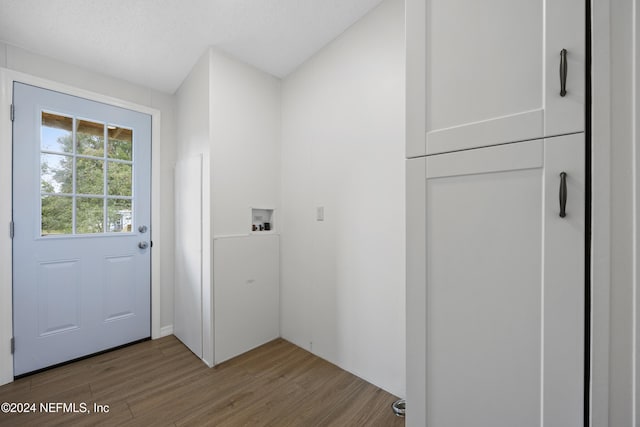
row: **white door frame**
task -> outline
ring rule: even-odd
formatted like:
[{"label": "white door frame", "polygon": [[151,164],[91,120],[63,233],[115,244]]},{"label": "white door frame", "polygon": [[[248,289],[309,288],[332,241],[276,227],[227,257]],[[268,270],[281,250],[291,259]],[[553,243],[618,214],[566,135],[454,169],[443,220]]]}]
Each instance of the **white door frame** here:
[{"label": "white door frame", "polygon": [[640,58],[640,3],[636,0],[634,4],[633,31],[634,38],[633,43],[634,50],[633,55],[633,74],[634,78],[633,109],[635,113],[635,119],[633,123],[633,143],[635,148],[633,168],[634,184],[634,231],[634,245],[635,257],[633,261],[633,282],[635,298],[633,316],[634,325],[633,350],[633,368],[635,375],[633,379],[633,423],[637,426],[640,422],[640,368],[640,150],[638,146],[640,142]]},{"label": "white door frame", "polygon": [[610,120],[611,108],[611,95],[610,91],[611,77],[611,58],[610,49],[611,35],[610,12],[610,0],[591,0],[592,42],[592,139],[591,143],[592,157],[592,222],[591,255],[591,392],[590,400],[591,426],[607,426],[609,422],[609,387],[610,318],[611,222],[610,214],[611,204],[611,124]]},{"label": "white door frame", "polygon": [[9,225],[12,213],[12,124],[10,120],[10,107],[13,96],[13,82],[16,81],[132,110],[152,115],[152,149],[151,177],[152,193],[151,198],[152,238],[154,245],[151,255],[151,338],[155,339],[160,337],[160,308],[160,253],[162,246],[160,240],[161,219],[160,198],[160,126],[161,114],[159,110],[41,78],[0,67],[0,140],[0,385],[13,381],[13,357],[10,346],[13,326],[12,287],[12,241],[9,235]]}]

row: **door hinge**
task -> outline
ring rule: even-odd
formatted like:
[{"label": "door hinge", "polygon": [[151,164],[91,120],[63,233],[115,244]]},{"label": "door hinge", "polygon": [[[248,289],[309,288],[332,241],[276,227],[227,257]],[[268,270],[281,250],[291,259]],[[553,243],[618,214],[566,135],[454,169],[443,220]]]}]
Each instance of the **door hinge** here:
[{"label": "door hinge", "polygon": [[15,350],[15,337],[12,337],[10,341],[11,353],[12,354],[14,354]]},{"label": "door hinge", "polygon": [[15,118],[15,108],[14,104],[11,104],[10,107],[10,120],[13,122]]},{"label": "door hinge", "polygon": [[9,226],[9,230],[10,238],[13,239],[14,237],[14,223],[15,222],[11,221]]}]

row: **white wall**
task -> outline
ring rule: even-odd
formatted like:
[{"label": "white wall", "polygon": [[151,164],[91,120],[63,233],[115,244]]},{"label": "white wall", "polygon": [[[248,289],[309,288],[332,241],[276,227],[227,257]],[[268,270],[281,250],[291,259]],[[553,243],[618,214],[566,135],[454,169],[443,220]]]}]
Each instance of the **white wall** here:
[{"label": "white wall", "polygon": [[277,234],[265,236],[250,235],[251,207],[279,210],[280,178],[280,83],[278,79],[215,50],[210,49],[210,112],[212,190],[211,205],[213,234],[215,239],[214,252],[214,301],[215,363],[219,363],[280,336],[279,317],[279,238]]},{"label": "white wall", "polygon": [[175,94],[176,102],[177,133],[176,146],[176,160],[202,153],[208,153],[210,149],[209,96],[209,73],[210,73],[208,52],[205,52],[198,60],[178,89]]},{"label": "white wall", "polygon": [[[176,92],[177,128],[176,164],[185,167],[189,165],[199,165],[197,173],[186,171],[182,174],[176,174],[176,200],[196,200],[197,204],[193,206],[175,206],[176,230],[180,229],[191,230],[191,233],[177,233],[175,237],[176,244],[175,263],[175,305],[174,309],[175,327],[175,335],[199,357],[212,367],[213,364],[211,274],[212,269],[210,239],[210,203],[209,196],[211,191],[209,161],[211,141],[210,118],[210,75],[209,52],[204,52]],[[198,220],[198,224],[184,224],[184,222]]]},{"label": "white wall", "polygon": [[159,233],[162,242],[161,261],[161,327],[165,330],[170,329],[173,322],[173,197],[172,170],[175,156],[174,143],[175,139],[174,108],[173,96],[111,77],[93,72],[46,57],[34,54],[20,48],[0,42],[0,66],[71,86],[161,110],[161,166],[161,196],[162,224],[160,230],[153,230],[154,233]]},{"label": "white wall", "polygon": [[[281,327],[284,338],[397,395],[405,396],[405,323],[404,114],[404,6],[402,0],[386,0],[283,81],[282,158]],[[325,221],[316,222],[316,209],[324,206]]]},{"label": "white wall", "polygon": [[210,117],[212,137],[212,179],[213,203],[212,207],[214,236],[246,234],[250,231],[250,207],[278,208],[279,204],[280,180],[280,129],[281,123],[280,80],[211,48],[211,113]]}]

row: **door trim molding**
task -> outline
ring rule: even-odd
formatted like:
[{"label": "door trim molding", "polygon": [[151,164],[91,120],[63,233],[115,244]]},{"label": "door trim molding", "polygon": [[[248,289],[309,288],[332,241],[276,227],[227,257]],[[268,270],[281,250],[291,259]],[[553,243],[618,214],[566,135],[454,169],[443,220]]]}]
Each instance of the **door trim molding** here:
[{"label": "door trim molding", "polygon": [[590,426],[607,426],[609,422],[609,406],[610,384],[609,366],[610,352],[610,320],[611,260],[611,95],[611,47],[610,0],[595,1],[590,0],[591,4],[592,42],[591,50],[592,54],[592,136],[591,140],[592,160],[591,170],[592,178],[592,200],[591,275],[591,343]]},{"label": "door trim molding", "polygon": [[640,280],[639,275],[640,251],[640,151],[637,147],[640,142],[640,118],[638,114],[640,110],[640,78],[638,74],[640,66],[640,3],[636,0],[633,4],[632,30],[633,38],[632,42],[633,50],[632,64],[633,86],[633,93],[632,116],[634,120],[632,124],[632,146],[634,151],[633,164],[633,179],[634,195],[633,218],[634,239],[633,246],[634,253],[633,266],[633,292],[634,296],[633,307],[633,343],[632,358],[634,365],[632,369],[634,373],[632,395],[632,423],[637,426],[640,421],[640,362],[639,358],[640,350]]},{"label": "door trim molding", "polygon": [[151,181],[152,191],[151,198],[152,238],[154,245],[151,255],[151,338],[155,339],[162,336],[161,325],[160,282],[161,236],[160,232],[162,221],[160,198],[161,165],[160,136],[161,111],[157,109],[45,79],[0,67],[0,121],[8,125],[0,127],[0,385],[13,381],[13,356],[11,352],[10,342],[13,332],[12,281],[12,241],[9,235],[9,225],[12,215],[12,128],[10,120],[10,107],[13,96],[13,82],[16,81],[67,94],[132,110],[151,115],[152,119],[151,154]]}]

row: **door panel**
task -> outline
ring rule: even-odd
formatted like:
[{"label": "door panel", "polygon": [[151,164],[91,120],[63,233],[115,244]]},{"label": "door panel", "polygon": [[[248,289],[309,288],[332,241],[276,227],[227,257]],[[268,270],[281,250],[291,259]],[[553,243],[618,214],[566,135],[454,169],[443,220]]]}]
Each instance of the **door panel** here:
[{"label": "door panel", "polygon": [[543,0],[490,0],[481,2],[458,0],[428,0],[427,5],[427,77],[428,102],[432,107],[428,112],[428,130],[433,131],[539,109],[542,105],[543,83],[541,72],[543,68]]},{"label": "door panel", "polygon": [[[585,1],[577,0],[547,2],[540,0],[493,0],[480,2],[460,0],[427,0],[425,11],[421,0],[408,0],[407,10],[419,12],[422,16],[407,18],[407,33],[412,37],[424,37],[421,47],[415,40],[408,44],[408,63],[413,68],[408,71],[408,102],[409,156],[426,155],[572,133],[584,131],[585,17]],[[566,94],[561,97],[560,68],[560,53],[564,48],[567,52]],[[426,133],[426,148],[420,153],[417,129],[423,126]],[[425,116],[424,123],[414,118],[417,113]],[[419,71],[425,81],[424,85],[419,82]]]},{"label": "door panel", "polygon": [[[428,157],[426,161],[426,326],[426,421],[412,425],[462,426],[473,425],[510,426],[583,426],[584,312],[584,134],[579,134]],[[566,217],[559,217],[560,172],[567,173],[567,192]]]},{"label": "door panel", "polygon": [[542,220],[539,206],[542,199],[542,170],[538,168],[445,177],[428,180],[427,247],[428,254],[427,299],[427,367],[428,425],[447,426],[540,426],[540,360],[542,259]]},{"label": "door panel", "polygon": [[[150,116],[140,113],[15,82],[14,87],[15,114],[13,152],[13,215],[15,226],[13,245],[14,336],[15,340],[14,374],[19,375],[150,336],[150,248],[138,248],[138,243],[150,239]],[[137,228],[147,224],[147,229],[140,233]]]},{"label": "door panel", "polygon": [[61,261],[40,263],[38,267],[37,291],[38,305],[38,330],[40,336],[76,329],[80,327],[80,270],[78,260],[68,261]]},{"label": "door panel", "polygon": [[131,280],[135,277],[135,258],[129,254],[129,256],[111,257],[104,258],[104,268],[107,286],[103,290],[103,320],[108,321],[122,319],[134,315],[135,311],[134,305],[135,297],[134,291],[135,287]]}]

